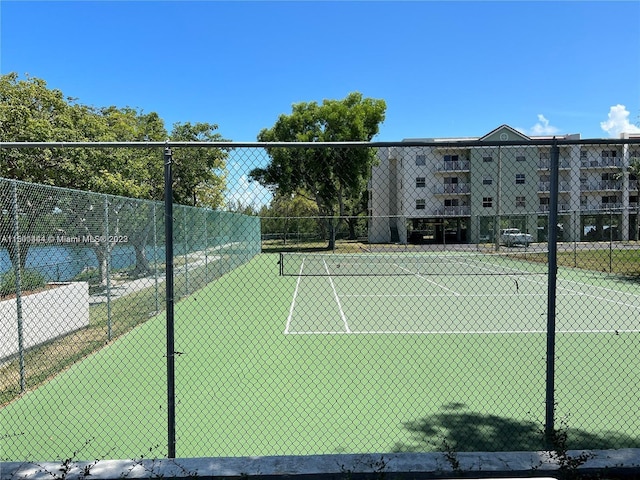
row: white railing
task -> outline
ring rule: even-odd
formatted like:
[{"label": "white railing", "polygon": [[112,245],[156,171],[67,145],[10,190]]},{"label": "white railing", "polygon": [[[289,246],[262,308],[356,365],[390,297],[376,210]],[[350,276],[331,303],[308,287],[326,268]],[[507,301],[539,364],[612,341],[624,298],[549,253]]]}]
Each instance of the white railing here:
[{"label": "white railing", "polygon": [[[539,182],[538,192],[546,192],[550,191],[550,182]],[[559,185],[559,191],[564,192],[570,191],[570,183],[565,181],[561,181],[563,182],[559,182],[558,187]]]},{"label": "white railing", "polygon": [[[550,159],[540,159],[538,165],[538,169],[546,170],[550,169]],[[571,161],[568,159],[560,158],[559,161],[559,169],[567,169],[571,168]]]},{"label": "white railing", "polygon": [[585,159],[581,159],[581,168],[601,168],[622,167],[622,159],[618,157],[601,157],[599,158]]},{"label": "white railing", "polygon": [[441,171],[466,171],[470,170],[470,163],[467,159],[467,161],[450,161],[442,162],[438,170]]},{"label": "white railing", "polygon": [[[548,213],[550,210],[550,205],[546,204],[547,205],[539,205],[538,209],[538,213]],[[564,212],[566,211],[570,211],[570,207],[569,204],[565,204],[561,203],[559,204],[558,205],[558,211]]]},{"label": "white railing", "polygon": [[441,184],[434,187],[433,192],[435,194],[466,194],[470,193],[470,183],[458,183],[456,184]]},{"label": "white railing", "polygon": [[623,206],[622,203],[604,203],[606,204],[601,204],[581,205],[581,211],[605,211],[618,210],[622,210]]},{"label": "white railing", "polygon": [[611,190],[621,190],[622,186],[621,182],[617,181],[598,181],[594,182],[580,182],[580,191],[588,191]]},{"label": "white railing", "polygon": [[443,206],[445,207],[440,207],[435,210],[434,214],[441,216],[470,216],[470,206]]}]

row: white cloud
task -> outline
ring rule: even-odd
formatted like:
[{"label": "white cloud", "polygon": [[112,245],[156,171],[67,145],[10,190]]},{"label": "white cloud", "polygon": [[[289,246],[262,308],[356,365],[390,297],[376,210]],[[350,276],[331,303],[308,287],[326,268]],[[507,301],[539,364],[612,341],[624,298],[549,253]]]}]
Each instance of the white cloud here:
[{"label": "white cloud", "polygon": [[538,122],[534,126],[529,129],[529,135],[537,136],[548,135],[553,135],[559,132],[559,130],[557,127],[550,125],[549,120],[545,118],[543,114],[537,114]]},{"label": "white cloud", "polygon": [[263,206],[269,204],[273,196],[271,192],[257,182],[249,180],[247,174],[242,174],[233,185],[229,185],[229,190],[227,196],[227,202],[235,205],[239,204],[242,206],[250,206],[255,209],[259,209]]},{"label": "white cloud", "polygon": [[630,123],[629,118],[630,113],[626,109],[624,105],[619,104],[611,107],[608,116],[608,120],[600,123],[601,129],[608,133],[609,137],[619,137],[620,133],[640,133],[640,127]]}]

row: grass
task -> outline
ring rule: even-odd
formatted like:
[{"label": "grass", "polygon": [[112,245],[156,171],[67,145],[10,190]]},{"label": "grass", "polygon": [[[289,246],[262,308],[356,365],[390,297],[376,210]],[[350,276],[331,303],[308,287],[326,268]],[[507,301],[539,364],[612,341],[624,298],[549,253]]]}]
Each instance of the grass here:
[{"label": "grass", "polygon": [[[493,444],[514,450],[541,448],[540,424],[544,416],[545,334],[475,335],[283,335],[297,278],[277,276],[277,255],[263,254],[176,304],[176,416],[178,457],[413,451],[438,450],[444,438],[459,451],[483,449]],[[166,371],[164,317],[159,315],[137,326],[99,351],[0,411],[0,423],[13,441],[0,454],[6,459],[50,460],[69,450],[69,445],[87,445],[82,454],[88,458],[134,458],[154,447],[166,445]],[[635,435],[640,423],[629,407],[635,403],[635,385],[640,383],[640,364],[633,347],[639,335],[570,334],[558,336],[557,398],[559,415],[571,414],[570,445],[582,448],[611,448],[640,445]]]},{"label": "grass", "polygon": [[[557,254],[557,261],[559,266],[584,270],[611,273],[624,277],[640,277],[640,249],[626,249],[616,248],[608,249],[582,248],[571,251],[559,251]],[[533,261],[547,263],[549,255],[545,252],[541,253],[530,252],[524,253],[512,253],[515,258],[525,257],[529,261]]]},{"label": "grass", "polygon": [[[84,358],[109,344],[108,332],[110,322],[111,342],[137,326],[147,321],[165,308],[165,284],[163,279],[159,279],[157,295],[154,285],[118,298],[112,299],[109,306],[105,303],[91,305],[89,311],[89,326],[30,349],[25,354],[25,390],[32,390]],[[210,265],[191,268],[188,276],[177,274],[174,283],[174,295],[178,299],[197,291],[214,278],[219,277],[223,271],[213,261]],[[18,357],[0,365],[0,407],[4,406],[20,396],[20,367]],[[226,256],[221,262],[231,262]]]}]

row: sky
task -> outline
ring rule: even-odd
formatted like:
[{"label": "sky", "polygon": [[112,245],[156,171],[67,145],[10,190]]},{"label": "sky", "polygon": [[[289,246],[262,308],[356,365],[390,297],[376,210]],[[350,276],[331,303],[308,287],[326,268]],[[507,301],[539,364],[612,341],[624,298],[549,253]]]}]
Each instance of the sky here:
[{"label": "sky", "polygon": [[640,132],[640,1],[320,1],[67,1],[0,0],[0,72],[39,78],[84,105],[131,107],[146,113],[157,112],[169,131],[175,122],[206,122],[216,124],[224,139],[242,142],[256,141],[260,130],[272,127],[281,114],[289,114],[294,103],[341,99],[354,91],[387,102],[386,117],[374,141],[399,141],[406,138],[449,138],[480,137],[505,123],[528,135],[580,134],[582,139],[618,137],[621,131]]}]

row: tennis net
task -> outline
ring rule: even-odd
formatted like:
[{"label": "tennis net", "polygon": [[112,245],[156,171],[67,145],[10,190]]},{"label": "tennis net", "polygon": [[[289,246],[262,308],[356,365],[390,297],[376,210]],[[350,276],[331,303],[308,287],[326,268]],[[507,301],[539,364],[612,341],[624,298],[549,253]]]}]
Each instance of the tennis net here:
[{"label": "tennis net", "polygon": [[417,254],[395,253],[356,253],[350,254],[281,252],[279,262],[279,270],[281,276],[387,276],[410,275],[419,276],[436,275],[539,275],[547,273],[546,256],[530,256],[506,254],[477,254],[473,253],[463,254],[457,253],[433,252]]}]

